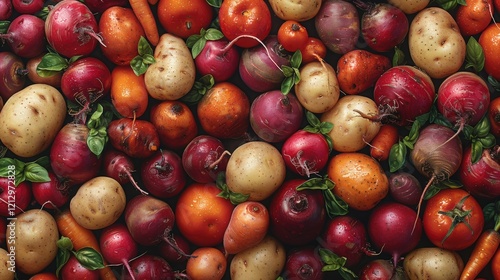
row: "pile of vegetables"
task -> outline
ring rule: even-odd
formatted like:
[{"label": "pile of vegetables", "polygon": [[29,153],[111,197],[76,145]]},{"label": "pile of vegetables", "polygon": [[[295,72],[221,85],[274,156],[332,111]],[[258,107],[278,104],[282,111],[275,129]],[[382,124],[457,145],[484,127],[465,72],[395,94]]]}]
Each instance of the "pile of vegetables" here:
[{"label": "pile of vegetables", "polygon": [[0,279],[308,279],[500,279],[500,29],[500,0],[398,0],[376,1],[348,0],[107,0],[0,0]]}]

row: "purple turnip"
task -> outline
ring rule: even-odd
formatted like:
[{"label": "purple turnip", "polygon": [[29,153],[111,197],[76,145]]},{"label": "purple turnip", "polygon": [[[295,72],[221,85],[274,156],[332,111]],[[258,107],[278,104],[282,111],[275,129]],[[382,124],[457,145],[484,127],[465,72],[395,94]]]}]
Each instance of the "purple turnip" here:
[{"label": "purple turnip", "polygon": [[132,175],[135,170],[134,163],[130,157],[123,152],[110,148],[105,153],[103,159],[103,167],[105,175],[112,178],[116,180],[121,184],[131,183],[141,194],[147,195],[148,193],[140,188],[135,180]]},{"label": "purple turnip", "polygon": [[479,199],[483,198],[489,200],[494,200],[500,197],[500,145],[496,145],[489,149],[484,149],[480,158],[477,162],[473,163],[471,159],[472,153],[472,149],[470,146],[465,149],[460,167],[458,171],[459,178],[462,183],[464,188],[468,191],[475,197]]},{"label": "purple turnip", "polygon": [[43,53],[46,49],[46,43],[44,29],[45,22],[40,18],[34,15],[28,14],[22,14],[13,19],[8,28],[6,33],[0,35],[0,38],[5,41],[13,53],[23,58],[33,58]]},{"label": "purple turnip", "polygon": [[416,206],[418,203],[423,190],[421,185],[417,178],[413,175],[407,172],[392,173],[389,178],[389,192],[392,198],[397,202],[404,204],[408,206]]},{"label": "purple turnip", "polygon": [[324,278],[324,272],[322,271],[323,265],[322,261],[317,248],[310,246],[305,247],[301,247],[292,249],[287,255],[287,259],[281,275],[282,275],[284,279],[291,280],[320,280]]},{"label": "purple turnip", "polygon": [[224,172],[226,168],[230,153],[225,149],[223,143],[218,139],[209,135],[199,135],[192,140],[185,148],[181,156],[183,168],[190,178],[197,182],[202,183],[215,182],[218,172]]},{"label": "purple turnip", "polygon": [[141,178],[145,188],[153,195],[159,198],[170,198],[175,196],[181,192],[186,185],[187,181],[187,175],[182,166],[182,161],[179,155],[172,151],[168,150],[161,150],[156,152],[142,163],[140,169]]},{"label": "purple turnip", "polygon": [[121,263],[127,270],[132,279],[135,279],[133,272],[129,264],[129,261],[138,256],[138,247],[127,228],[124,224],[116,223],[105,228],[101,233],[99,240],[100,247],[104,260],[111,264],[117,264]]},{"label": "purple turnip", "polygon": [[405,126],[409,125],[414,121],[416,117],[429,112],[436,96],[434,84],[430,77],[425,73],[415,67],[404,65],[392,67],[382,74],[376,82],[373,91],[373,98],[375,102],[380,109],[381,113],[386,116],[388,122],[393,123],[399,126]]},{"label": "purple turnip", "polygon": [[302,124],[303,114],[303,107],[295,96],[290,93],[285,95],[279,90],[272,90],[257,96],[252,103],[250,110],[250,124],[254,132],[264,141],[273,143],[283,141],[298,130]]},{"label": "purple turnip", "polygon": [[324,198],[321,190],[304,190],[298,191],[297,187],[306,181],[302,179],[290,179],[282,184],[274,194],[269,205],[270,225],[270,229],[274,236],[285,244],[294,245],[304,245],[314,240],[321,232],[326,218],[326,214]]},{"label": "purple turnip", "polygon": [[395,202],[386,202],[375,207],[371,213],[368,220],[367,229],[368,235],[372,245],[378,248],[384,253],[390,254],[392,257],[393,265],[396,266],[403,255],[417,247],[422,235],[422,223],[416,212],[411,208],[405,205]]},{"label": "purple turnip", "polygon": [[13,53],[8,51],[3,51],[5,52],[0,52],[0,95],[5,103],[14,93],[24,88],[26,83],[25,66],[24,61],[18,56]]},{"label": "purple turnip", "polygon": [[221,39],[219,40],[210,40],[206,41],[205,46],[201,52],[196,56],[195,61],[196,68],[198,73],[203,76],[209,74],[213,76],[215,82],[220,82],[225,81],[232,77],[238,68],[240,58],[240,54],[234,45],[226,40]]}]

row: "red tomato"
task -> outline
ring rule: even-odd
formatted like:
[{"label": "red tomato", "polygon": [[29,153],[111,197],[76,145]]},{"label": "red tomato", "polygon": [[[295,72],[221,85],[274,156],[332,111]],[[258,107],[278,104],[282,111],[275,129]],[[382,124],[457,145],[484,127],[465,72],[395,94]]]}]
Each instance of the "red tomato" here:
[{"label": "red tomato", "polygon": [[452,188],[442,190],[428,200],[424,210],[423,221],[424,230],[428,238],[436,246],[446,249],[459,251],[471,246],[475,242],[482,232],[484,224],[484,216],[481,206],[476,199],[463,189]]},{"label": "red tomato", "polygon": [[191,0],[187,1],[183,0],[160,0],[158,4],[157,13],[159,22],[167,32],[185,39],[192,35],[199,34],[202,28],[207,29],[211,23],[214,14],[212,7],[208,4],[206,0]]},{"label": "red tomato", "polygon": [[255,38],[244,37],[237,40],[235,44],[243,48],[249,48],[258,45],[260,41],[264,40],[269,34],[271,30],[272,22],[271,13],[266,3],[262,0],[224,0],[221,5],[219,11],[219,22],[221,30],[224,35],[228,40],[232,40],[241,35],[255,36]]},{"label": "red tomato", "polygon": [[176,224],[182,235],[189,241],[195,245],[200,246],[214,246],[222,243],[224,233],[229,223],[234,206],[230,201],[221,197],[217,196],[220,192],[214,183],[200,184],[202,183],[193,183],[184,189],[180,195],[176,204],[175,215]]},{"label": "red tomato", "polygon": [[279,28],[277,34],[277,38],[278,42],[282,45],[284,49],[290,52],[294,52],[303,48],[304,48],[308,41],[309,36],[306,28],[298,22],[293,20],[288,20],[283,22]]}]

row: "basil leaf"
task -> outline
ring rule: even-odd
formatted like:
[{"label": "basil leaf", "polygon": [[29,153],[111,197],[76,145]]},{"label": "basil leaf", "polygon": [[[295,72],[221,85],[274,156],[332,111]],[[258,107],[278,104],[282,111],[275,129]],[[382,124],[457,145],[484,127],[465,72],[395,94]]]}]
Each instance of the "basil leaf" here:
[{"label": "basil leaf", "polygon": [[483,50],[481,46],[473,36],[470,36],[466,46],[466,62],[465,67],[466,69],[471,68],[477,73],[483,70],[485,61]]},{"label": "basil leaf", "polygon": [[39,76],[44,77],[49,77],[63,71],[69,67],[70,62],[65,58],[56,53],[49,52],[43,56],[40,62],[37,66],[36,71]]},{"label": "basil leaf", "polygon": [[404,164],[406,159],[407,149],[406,145],[401,141],[397,142],[399,143],[394,144],[391,148],[388,160],[389,165],[391,173],[395,172],[403,167]]},{"label": "basil leaf", "polygon": [[55,270],[56,276],[60,277],[59,276],[60,271],[68,261],[71,255],[71,252],[68,250],[64,249],[60,249],[57,251],[56,258],[56,272]]},{"label": "basil leaf", "polygon": [[30,162],[32,163],[28,163],[25,167],[24,173],[27,180],[31,182],[49,182],[50,178],[46,169],[39,164],[34,162]]},{"label": "basil leaf", "polygon": [[104,261],[102,255],[94,249],[90,247],[85,247],[73,253],[81,265],[85,267],[90,270],[92,270],[101,269],[105,267],[104,265]]}]

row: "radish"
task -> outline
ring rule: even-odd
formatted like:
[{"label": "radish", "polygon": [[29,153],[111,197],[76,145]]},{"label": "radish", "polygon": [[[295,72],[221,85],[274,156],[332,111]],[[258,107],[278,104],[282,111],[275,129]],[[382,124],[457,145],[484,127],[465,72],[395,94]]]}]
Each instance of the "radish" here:
[{"label": "radish", "polygon": [[[7,177],[0,177],[0,216],[5,217],[12,217],[19,214],[25,210],[27,210],[31,202],[33,196],[32,192],[31,183],[27,181],[20,182],[13,190],[12,187],[12,180]],[[12,201],[14,197],[15,201]]]},{"label": "radish", "polygon": [[0,52],[0,96],[5,103],[15,92],[19,91],[25,87],[26,81],[25,68],[25,64],[23,60],[18,56],[11,52],[5,51]]},{"label": "radish", "polygon": [[399,267],[394,267],[390,260],[382,259],[374,259],[365,264],[361,269],[359,275],[359,279],[383,279],[398,280],[402,280],[407,279],[407,277],[403,270]]},{"label": "radish", "polygon": [[0,21],[4,21],[9,20],[13,12],[12,0],[0,0]]},{"label": "radish", "polygon": [[230,153],[225,149],[223,144],[219,139],[209,135],[200,135],[191,140],[185,148],[181,156],[183,168],[190,178],[199,183],[204,183],[215,182],[218,172],[224,172],[226,168]]},{"label": "radish", "polygon": [[436,96],[434,84],[430,77],[425,73],[415,67],[404,65],[392,67],[382,74],[376,82],[373,91],[373,99],[380,109],[381,114],[385,116],[387,122],[393,123],[399,126],[406,126],[412,123],[416,117],[429,112]]},{"label": "radish", "polygon": [[420,183],[417,178],[413,175],[407,172],[392,173],[389,178],[389,191],[392,198],[397,202],[404,204],[408,206],[416,206],[422,193],[422,188]]},{"label": "radish", "polygon": [[6,41],[13,53],[23,58],[33,58],[43,53],[46,49],[46,43],[44,29],[45,21],[35,15],[27,14],[22,14],[13,19],[8,28],[6,33],[0,35],[1,41]]},{"label": "radish", "polygon": [[[411,208],[405,205],[395,202],[387,202],[377,206],[371,213],[368,220],[367,229],[368,235],[373,245],[385,253],[391,254],[394,267],[396,267],[402,256],[415,248],[421,239],[423,226],[420,219],[415,211]],[[416,221],[415,226],[413,221]]]},{"label": "radish", "polygon": [[44,206],[44,208],[51,209],[55,209],[60,208],[66,204],[70,200],[70,195],[68,191],[61,183],[53,171],[49,170],[48,175],[51,181],[45,182],[32,182],[31,186],[33,195],[37,203]]},{"label": "radish", "polygon": [[405,13],[397,7],[387,3],[369,3],[359,0],[354,0],[354,4],[364,12],[361,18],[361,33],[365,42],[372,49],[378,52],[384,52],[391,51],[405,39],[409,29],[409,22]]},{"label": "radish", "polygon": [[132,278],[135,279],[134,274],[128,262],[133,258],[137,256],[138,252],[138,247],[127,228],[124,224],[116,223],[110,226],[109,226],[102,231],[99,239],[100,247],[103,257],[108,263],[113,264],[122,263]]},{"label": "radish", "polygon": [[367,231],[363,223],[358,219],[352,216],[346,215],[342,216],[337,216],[328,221],[321,235],[321,240],[319,240],[319,244],[324,248],[329,250],[340,257],[344,257],[347,259],[345,265],[346,267],[351,268],[359,264],[364,255],[370,254],[367,247],[368,243],[367,235]]},{"label": "radish", "polygon": [[80,279],[95,280],[99,280],[99,271],[95,269],[93,270],[89,269],[82,265],[74,255],[70,255],[69,258],[60,271],[60,279],[63,280]]},{"label": "radish", "polygon": [[19,13],[20,14],[29,14],[34,15],[39,12],[41,11],[45,4],[45,0],[12,0],[12,5],[15,11]]},{"label": "radish", "polygon": [[500,145],[496,145],[492,148],[483,150],[481,157],[478,162],[472,163],[471,159],[472,153],[472,149],[470,146],[465,149],[462,161],[458,173],[460,180],[462,183],[464,188],[477,198],[483,198],[489,200],[494,200],[500,197]]},{"label": "radish", "polygon": [[102,159],[96,156],[89,148],[86,141],[89,131],[86,125],[74,123],[68,123],[58,132],[51,146],[49,154],[51,167],[53,171],[61,181],[62,184],[68,187],[81,184],[97,176],[100,171]]},{"label": "radish", "polygon": [[87,6],[82,2],[75,0],[67,0],[59,2],[50,9],[45,21],[45,35],[50,46],[59,54],[68,58],[76,56],[85,56],[91,54],[99,43],[103,45],[102,39],[97,32],[98,28],[98,24],[96,18]]},{"label": "radish", "polygon": [[104,62],[94,57],[86,57],[77,60],[69,65],[61,77],[61,91],[69,101],[76,102],[82,106],[84,111],[93,103],[100,98],[108,94],[111,88],[111,72]]},{"label": "radish", "polygon": [[105,175],[114,179],[118,181],[122,185],[130,182],[140,193],[144,195],[148,195],[148,193],[140,188],[131,173],[134,171],[134,163],[130,157],[123,152],[110,148],[105,153],[103,159],[103,163],[104,171]]},{"label": "radish", "polygon": [[153,195],[159,198],[170,198],[175,196],[183,190],[187,183],[187,176],[182,166],[182,161],[178,154],[169,150],[159,150],[141,164],[140,171],[142,181],[146,189]]},{"label": "radish", "polygon": [[[134,273],[133,275],[137,279],[151,279],[160,280],[183,279],[190,279],[183,273],[177,272],[173,270],[169,263],[164,259],[159,256],[148,253],[133,260],[130,264],[131,269]],[[131,275],[124,274],[122,279],[125,280],[133,279]]]},{"label": "radish", "polygon": [[270,225],[270,230],[274,236],[285,244],[294,245],[304,245],[314,240],[320,234],[326,219],[325,201],[321,190],[304,190],[298,191],[297,187],[306,181],[302,179],[290,179],[282,184],[274,194],[269,205]]},{"label": "radish", "polygon": [[[170,238],[171,244],[162,241],[159,245],[159,250],[158,254],[166,260],[170,264],[174,267],[179,266],[185,266],[189,258],[189,254],[192,252],[190,244],[185,237],[179,234],[172,234]],[[179,254],[179,248],[184,254]],[[174,243],[174,246],[170,245]]]},{"label": "radish", "polygon": [[262,140],[273,143],[283,141],[298,130],[302,124],[303,114],[303,107],[296,97],[290,93],[285,95],[279,90],[271,90],[256,97],[252,103],[250,110],[250,124],[253,130]]},{"label": "radish", "polygon": [[210,74],[213,76],[215,82],[220,82],[225,81],[232,77],[238,68],[240,58],[240,54],[234,45],[234,43],[230,43],[226,40],[221,39],[217,40],[210,40],[206,41],[204,48],[195,58],[196,71],[202,76]]},{"label": "radish", "polygon": [[287,259],[285,265],[281,274],[284,279],[318,280],[324,279],[323,264],[317,248],[310,246],[302,247],[295,248],[289,251],[287,255]]}]

